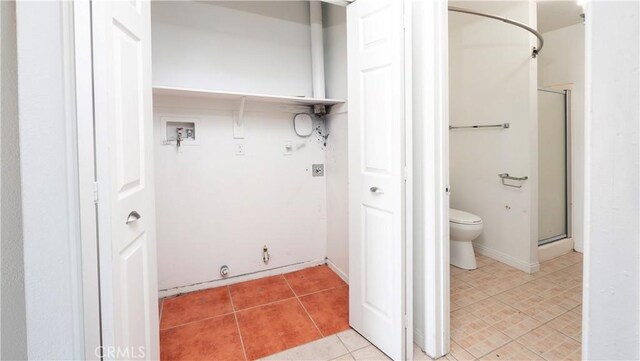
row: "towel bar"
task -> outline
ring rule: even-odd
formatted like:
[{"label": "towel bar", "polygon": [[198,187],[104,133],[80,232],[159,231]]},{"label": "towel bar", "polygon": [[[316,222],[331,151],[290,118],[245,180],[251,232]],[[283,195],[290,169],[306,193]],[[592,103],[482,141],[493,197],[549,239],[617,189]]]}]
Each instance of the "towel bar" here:
[{"label": "towel bar", "polygon": [[522,184],[520,185],[515,185],[507,183],[506,182],[505,180],[524,181],[528,180],[528,176],[518,177],[511,176],[507,173],[501,173],[497,176],[502,179],[502,184],[509,187],[518,188],[522,188]]},{"label": "towel bar", "polygon": [[470,129],[491,128],[501,128],[505,129],[510,128],[510,123],[501,123],[503,124],[483,125],[479,125],[459,126],[449,126],[450,131],[451,130],[456,129]]}]

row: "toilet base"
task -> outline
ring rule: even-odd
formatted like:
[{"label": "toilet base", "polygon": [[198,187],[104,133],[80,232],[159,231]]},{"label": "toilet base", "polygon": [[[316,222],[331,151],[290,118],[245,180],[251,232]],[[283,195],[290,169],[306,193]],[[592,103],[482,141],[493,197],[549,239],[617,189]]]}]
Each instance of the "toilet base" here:
[{"label": "toilet base", "polygon": [[468,241],[458,241],[450,240],[450,264],[463,269],[472,270],[476,269],[477,265],[474,251],[473,247],[472,242]]}]

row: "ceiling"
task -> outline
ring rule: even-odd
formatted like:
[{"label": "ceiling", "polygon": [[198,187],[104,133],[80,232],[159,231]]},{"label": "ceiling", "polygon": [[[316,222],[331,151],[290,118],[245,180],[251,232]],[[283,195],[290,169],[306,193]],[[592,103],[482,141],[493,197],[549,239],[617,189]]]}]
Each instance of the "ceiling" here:
[{"label": "ceiling", "polygon": [[537,29],[542,33],[558,29],[583,22],[581,15],[583,11],[582,7],[575,1],[559,0],[538,0],[537,5]]}]

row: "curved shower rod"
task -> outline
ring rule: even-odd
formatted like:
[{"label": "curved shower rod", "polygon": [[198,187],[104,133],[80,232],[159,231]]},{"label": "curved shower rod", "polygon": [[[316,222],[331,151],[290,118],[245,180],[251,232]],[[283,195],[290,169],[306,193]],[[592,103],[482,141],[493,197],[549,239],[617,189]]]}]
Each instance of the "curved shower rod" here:
[{"label": "curved shower rod", "polygon": [[541,34],[537,31],[531,27],[523,23],[506,18],[500,16],[468,9],[464,8],[449,6],[448,9],[450,11],[464,13],[481,16],[498,20],[511,24],[526,30],[530,32],[537,37],[538,41],[538,47],[533,47],[532,56],[535,59],[539,53],[542,49],[544,45],[544,40]]}]

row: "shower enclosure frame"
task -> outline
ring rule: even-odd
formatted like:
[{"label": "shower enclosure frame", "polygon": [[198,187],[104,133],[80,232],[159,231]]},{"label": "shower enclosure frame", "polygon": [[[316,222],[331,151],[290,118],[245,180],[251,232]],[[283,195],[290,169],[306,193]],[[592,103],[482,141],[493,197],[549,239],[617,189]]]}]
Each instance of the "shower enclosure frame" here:
[{"label": "shower enclosure frame", "polygon": [[556,90],[548,88],[538,88],[538,91],[553,93],[564,96],[564,104],[565,146],[564,144],[565,152],[565,233],[545,239],[538,240],[538,246],[541,246],[572,237],[573,235],[572,231],[573,213],[572,204],[573,206],[572,182],[573,178],[572,128],[572,93],[570,89]]}]

